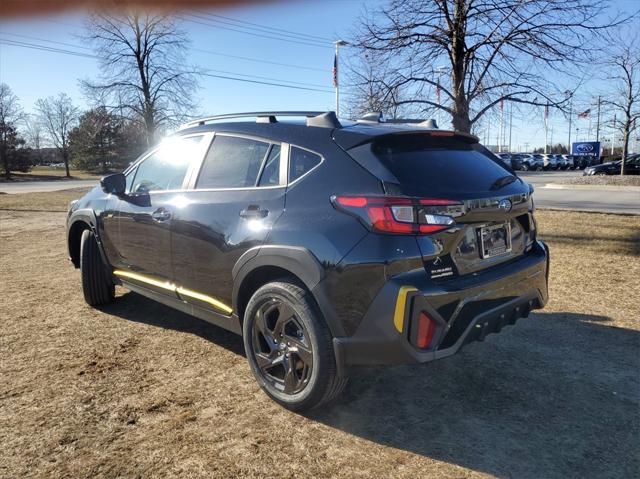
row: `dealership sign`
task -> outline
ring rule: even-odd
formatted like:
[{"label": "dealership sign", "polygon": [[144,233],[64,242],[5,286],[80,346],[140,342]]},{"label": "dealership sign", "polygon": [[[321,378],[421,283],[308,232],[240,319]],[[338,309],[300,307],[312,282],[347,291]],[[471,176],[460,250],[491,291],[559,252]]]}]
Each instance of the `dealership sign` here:
[{"label": "dealership sign", "polygon": [[572,155],[583,156],[593,156],[599,159],[601,149],[600,142],[574,142],[572,145]]}]

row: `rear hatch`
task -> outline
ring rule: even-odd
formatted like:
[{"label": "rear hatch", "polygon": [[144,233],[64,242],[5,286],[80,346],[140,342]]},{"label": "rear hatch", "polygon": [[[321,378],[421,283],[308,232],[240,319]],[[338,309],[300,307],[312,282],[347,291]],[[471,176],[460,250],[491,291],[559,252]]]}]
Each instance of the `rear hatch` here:
[{"label": "rear hatch", "polygon": [[[515,175],[512,170],[470,136],[437,130],[424,132],[414,131],[374,136],[356,145],[347,135],[342,143],[351,157],[381,180],[391,214],[399,213],[402,220],[420,223],[411,232],[416,235],[424,257],[424,266],[433,279],[444,280],[478,271],[504,262],[511,261],[524,254],[531,248],[535,237],[535,224],[533,216],[532,188]],[[414,213],[401,206],[409,197]],[[430,225],[440,222],[446,227],[439,229]],[[335,139],[340,144],[340,135],[336,134]]]}]

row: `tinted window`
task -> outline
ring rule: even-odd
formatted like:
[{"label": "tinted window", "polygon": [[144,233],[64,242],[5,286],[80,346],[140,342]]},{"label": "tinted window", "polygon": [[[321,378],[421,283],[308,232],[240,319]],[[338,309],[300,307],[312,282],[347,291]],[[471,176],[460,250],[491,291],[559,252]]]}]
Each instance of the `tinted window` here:
[{"label": "tinted window", "polygon": [[244,138],[225,136],[216,136],[206,157],[196,184],[196,188],[234,188],[255,186],[262,162],[270,144],[254,140]]},{"label": "tinted window", "polygon": [[270,151],[258,184],[258,186],[274,186],[279,185],[280,167],[280,159],[281,147],[278,145],[273,145]]},{"label": "tinted window", "polygon": [[289,182],[292,182],[306,173],[316,166],[321,162],[321,157],[318,155],[296,147],[291,147],[289,171]]},{"label": "tinted window", "polygon": [[437,139],[404,137],[374,144],[372,151],[393,175],[398,179],[404,191],[410,194],[421,195],[453,194],[477,192],[488,192],[497,179],[512,175],[500,161],[493,159],[485,148],[478,144],[471,144],[455,139]]},{"label": "tinted window", "polygon": [[192,161],[197,158],[200,148],[200,143],[203,135],[184,138],[169,138],[163,142],[159,149],[137,166],[130,191],[135,192],[142,192],[164,190],[181,189],[188,168]]}]

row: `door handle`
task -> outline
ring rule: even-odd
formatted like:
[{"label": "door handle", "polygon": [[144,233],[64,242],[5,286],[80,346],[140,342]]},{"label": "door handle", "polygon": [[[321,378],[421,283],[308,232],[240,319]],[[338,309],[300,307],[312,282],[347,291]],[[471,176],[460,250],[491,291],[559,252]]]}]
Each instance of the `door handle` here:
[{"label": "door handle", "polygon": [[268,210],[259,208],[259,205],[250,205],[245,209],[240,212],[240,217],[247,219],[258,219],[265,218],[268,214]]},{"label": "door handle", "polygon": [[151,214],[153,220],[160,222],[166,221],[170,219],[171,219],[172,215],[170,211],[164,208],[160,208],[156,210]]}]

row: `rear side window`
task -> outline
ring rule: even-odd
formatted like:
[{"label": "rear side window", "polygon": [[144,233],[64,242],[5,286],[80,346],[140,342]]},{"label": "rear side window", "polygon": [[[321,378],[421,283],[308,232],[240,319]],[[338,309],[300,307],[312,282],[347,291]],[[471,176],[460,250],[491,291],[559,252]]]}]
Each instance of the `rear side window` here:
[{"label": "rear side window", "polygon": [[303,149],[291,146],[289,168],[289,182],[292,182],[299,178],[319,164],[323,160],[320,156]]},{"label": "rear side window", "polygon": [[169,138],[153,153],[139,164],[135,171],[128,175],[127,179],[128,191],[136,193],[143,193],[154,191],[181,189],[188,167],[201,153],[200,143],[204,137],[200,135],[183,138]]},{"label": "rear side window", "polygon": [[273,145],[266,160],[258,185],[259,186],[275,186],[279,185],[280,167],[280,161],[281,149],[280,145]]},{"label": "rear side window", "polygon": [[451,194],[473,192],[487,192],[498,179],[512,174],[502,164],[497,157],[493,159],[480,144],[470,144],[454,138],[413,138],[405,136],[384,140],[373,145],[372,152],[399,181],[404,191],[410,194],[423,195]]},{"label": "rear side window", "polygon": [[196,189],[211,188],[233,188],[252,187],[256,185],[261,166],[269,147],[268,143],[245,138],[226,136],[216,136],[206,156],[196,184]]}]

